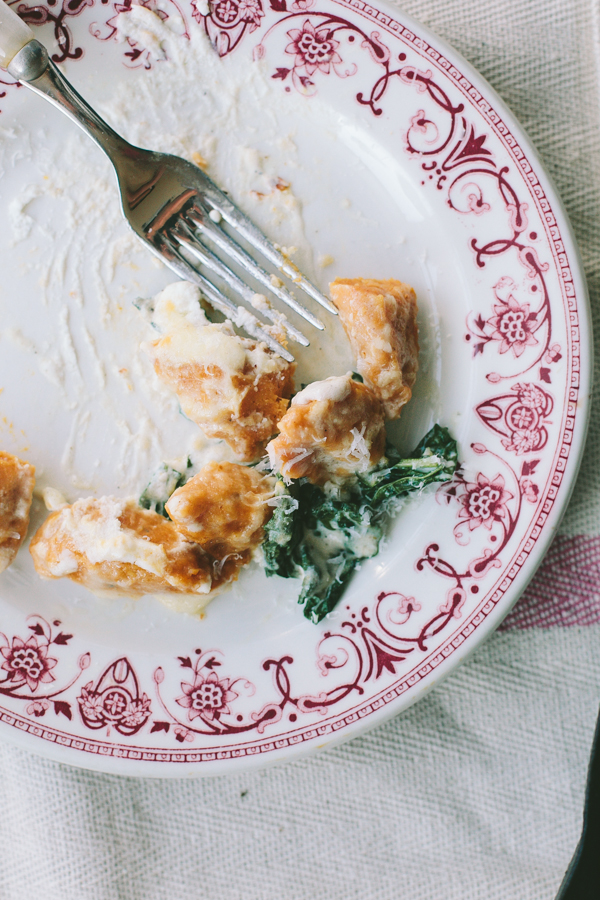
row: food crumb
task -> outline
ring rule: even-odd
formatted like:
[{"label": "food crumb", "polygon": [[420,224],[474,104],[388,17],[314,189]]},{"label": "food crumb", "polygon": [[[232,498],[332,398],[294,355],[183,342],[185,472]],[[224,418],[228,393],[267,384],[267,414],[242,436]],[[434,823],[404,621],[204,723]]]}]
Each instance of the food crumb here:
[{"label": "food crumb", "polygon": [[250,301],[252,306],[256,309],[261,311],[265,311],[271,309],[270,304],[266,296],[259,293],[254,293]]},{"label": "food crumb", "polygon": [[42,492],[42,498],[47,510],[51,512],[57,511],[68,505],[68,502],[62,493],[57,489],[50,487],[45,487]]},{"label": "food crumb", "polygon": [[320,267],[323,268],[327,267],[333,264],[335,261],[334,257],[329,254],[324,254],[319,256],[318,262]]},{"label": "food crumb", "polygon": [[192,154],[192,161],[200,168],[204,170],[208,167],[208,162],[199,152],[195,151]]}]

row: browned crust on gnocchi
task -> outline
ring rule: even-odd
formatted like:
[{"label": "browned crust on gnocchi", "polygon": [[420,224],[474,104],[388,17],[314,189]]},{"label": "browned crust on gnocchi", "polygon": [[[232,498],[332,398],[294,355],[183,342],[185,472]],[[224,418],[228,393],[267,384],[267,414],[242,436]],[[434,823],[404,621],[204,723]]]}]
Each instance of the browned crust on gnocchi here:
[{"label": "browned crust on gnocchi", "polygon": [[223,584],[236,578],[244,559],[231,557],[224,565],[210,557],[198,544],[186,540],[173,523],[154,512],[140,508],[133,502],[107,497],[81,499],[51,515],[40,528],[32,540],[30,548],[36,570],[43,577],[53,579],[65,576],[97,593],[112,593],[134,597],[146,594],[206,594]]},{"label": "browned crust on gnocchi", "polygon": [[214,557],[222,560],[233,553],[245,553],[253,550],[262,542],[264,526],[274,511],[267,501],[274,496],[274,479],[262,475],[254,469],[231,462],[210,462],[186,484],[174,492],[166,505],[166,511],[185,537],[198,543]]},{"label": "browned crust on gnocchi", "polygon": [[[277,423],[286,411],[294,387],[293,378],[296,366],[278,358],[276,370],[262,373],[249,361],[241,372],[229,373],[217,365],[203,365],[201,361],[189,361],[178,364],[172,364],[168,351],[170,336],[166,336],[152,343],[155,370],[159,378],[175,391],[186,416],[199,425],[208,437],[224,439],[242,461],[254,461],[264,450],[266,443],[275,432]],[[244,339],[251,350],[258,345]]]}]

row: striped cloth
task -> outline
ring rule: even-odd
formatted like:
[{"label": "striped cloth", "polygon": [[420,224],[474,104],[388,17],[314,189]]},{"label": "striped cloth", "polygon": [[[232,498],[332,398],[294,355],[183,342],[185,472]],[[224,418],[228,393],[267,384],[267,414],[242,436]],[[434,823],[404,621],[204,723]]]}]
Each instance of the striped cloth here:
[{"label": "striped cloth", "polygon": [[[498,633],[447,681],[404,715],[363,737],[314,758],[246,775],[198,781],[149,781],[103,776],[54,764],[9,747],[0,747],[0,897],[5,900],[44,896],[45,900],[188,900],[485,900],[553,900],[578,838],[586,768],[600,693],[600,415],[596,394],[588,446],[570,508],[543,567]],[[401,6],[459,49],[489,80],[521,120],[541,154],[565,202],[579,240],[596,314],[600,303],[600,116],[598,98],[600,55],[599,3],[595,0],[404,0]]]},{"label": "striped cloth", "polygon": [[542,566],[521,599],[502,624],[501,630],[516,628],[537,628],[566,627],[576,625],[588,626],[600,624],[600,538],[586,535],[572,536],[560,534],[555,538]]}]

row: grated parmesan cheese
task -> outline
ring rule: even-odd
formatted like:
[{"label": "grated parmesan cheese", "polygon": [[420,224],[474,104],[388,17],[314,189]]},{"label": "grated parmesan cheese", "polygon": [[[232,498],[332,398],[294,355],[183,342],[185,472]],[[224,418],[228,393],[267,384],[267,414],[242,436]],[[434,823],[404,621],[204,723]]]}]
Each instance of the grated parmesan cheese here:
[{"label": "grated parmesan cheese", "polygon": [[362,472],[366,472],[370,467],[370,449],[366,441],[365,436],[366,424],[363,424],[360,433],[357,428],[352,428],[350,432],[353,438],[351,446],[348,448],[347,455],[349,459],[354,459],[360,462],[357,471]]}]

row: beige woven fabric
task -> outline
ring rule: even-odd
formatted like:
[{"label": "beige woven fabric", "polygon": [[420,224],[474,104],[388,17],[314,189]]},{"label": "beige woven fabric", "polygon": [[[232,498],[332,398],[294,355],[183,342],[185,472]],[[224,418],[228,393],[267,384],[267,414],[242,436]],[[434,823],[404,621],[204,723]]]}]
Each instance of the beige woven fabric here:
[{"label": "beige woven fabric", "polygon": [[[0,747],[0,899],[5,900],[164,900],[502,900],[552,900],[579,834],[584,781],[600,686],[600,625],[511,632],[496,636],[442,686],[398,719],[364,737],[315,758],[256,773],[202,781],[155,782],[103,776],[62,767],[8,747]],[[465,55],[490,81],[524,124],[559,187],[579,239],[595,310],[600,302],[600,138],[596,4],[589,0],[404,0],[403,8],[430,26]],[[597,407],[582,472],[564,527],[566,533],[600,535],[600,418]]]}]

